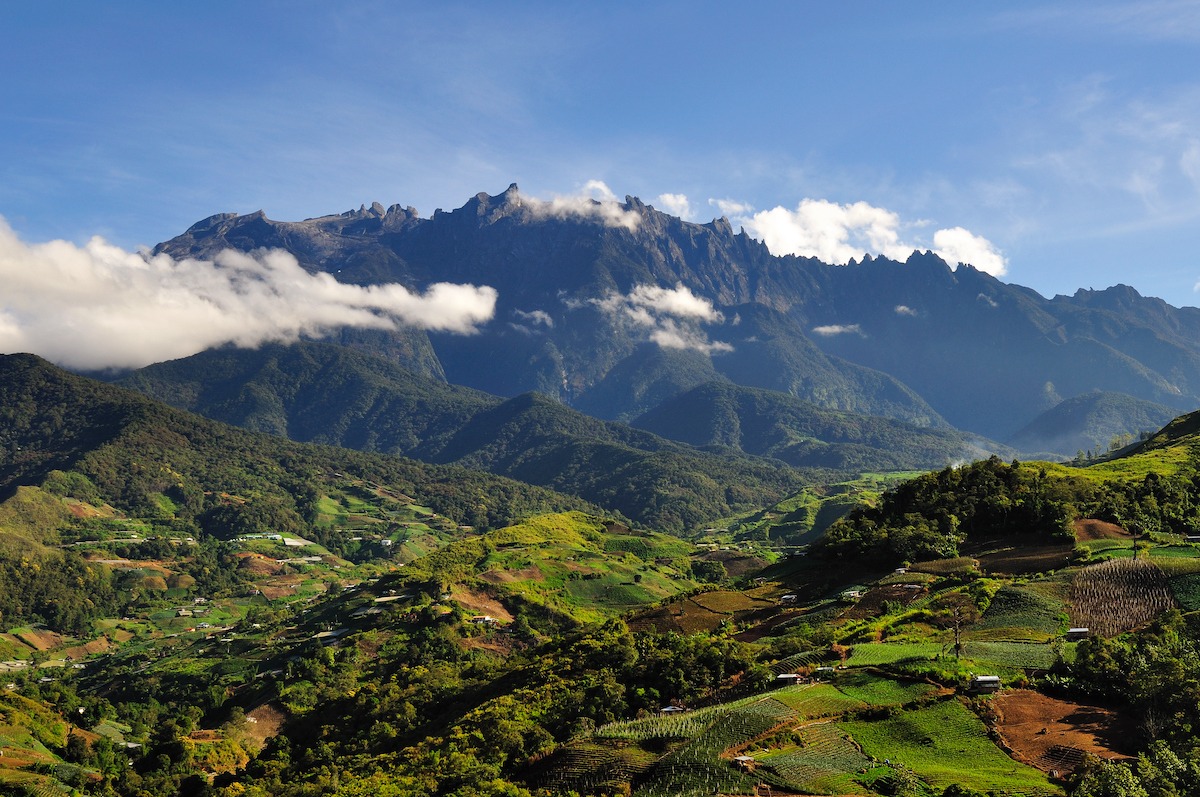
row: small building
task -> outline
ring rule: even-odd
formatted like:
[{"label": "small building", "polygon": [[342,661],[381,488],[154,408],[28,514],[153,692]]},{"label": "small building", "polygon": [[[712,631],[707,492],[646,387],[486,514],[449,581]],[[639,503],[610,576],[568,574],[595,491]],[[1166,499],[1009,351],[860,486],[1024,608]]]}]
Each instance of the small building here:
[{"label": "small building", "polygon": [[1001,690],[1001,680],[999,676],[991,675],[972,676],[970,683],[970,690],[977,693],[992,693]]},{"label": "small building", "polygon": [[673,715],[687,711],[682,707],[673,705],[669,705],[660,708],[659,713],[661,715]]},{"label": "small building", "polygon": [[861,598],[863,593],[862,590],[853,589],[844,591],[840,594],[840,600],[847,602],[854,602]]},{"label": "small building", "polygon": [[834,667],[826,665],[824,666],[819,666],[814,669],[812,674],[812,678],[822,680],[832,678],[835,673]]},{"label": "small building", "polygon": [[1079,641],[1085,639],[1090,636],[1090,629],[1087,627],[1074,627],[1068,629],[1065,636],[1067,641]]},{"label": "small building", "polygon": [[784,594],[780,599],[780,603],[785,604],[794,604],[798,602],[798,595],[794,594]]},{"label": "small building", "polygon": [[732,760],[734,767],[742,771],[749,772],[753,772],[755,765],[755,760],[752,756],[741,755],[733,758]]},{"label": "small building", "polygon": [[799,682],[801,677],[796,673],[781,673],[775,677],[775,686],[786,686],[795,684]]}]

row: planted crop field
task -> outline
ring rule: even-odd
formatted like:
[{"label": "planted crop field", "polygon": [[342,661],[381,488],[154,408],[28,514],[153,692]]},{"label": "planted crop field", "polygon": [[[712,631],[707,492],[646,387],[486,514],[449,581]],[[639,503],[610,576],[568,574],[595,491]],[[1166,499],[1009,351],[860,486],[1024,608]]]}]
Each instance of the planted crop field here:
[{"label": "planted crop field", "polygon": [[616,793],[621,784],[628,783],[650,768],[657,757],[635,745],[598,744],[594,742],[576,742],[560,749],[543,766],[544,775],[534,777],[539,786],[557,792],[572,790],[583,794]]},{"label": "planted crop field", "polygon": [[1168,579],[1168,585],[1173,597],[1183,610],[1188,612],[1200,610],[1200,573],[1191,573],[1172,577]]},{"label": "planted crop field", "polygon": [[910,566],[909,570],[918,572],[944,576],[972,570],[978,567],[978,561],[970,557],[959,557],[949,559],[933,560],[926,562],[920,562]]},{"label": "planted crop field", "polygon": [[1055,653],[1049,644],[1038,643],[970,641],[965,644],[963,655],[975,661],[1022,669],[1049,669],[1055,662]]},{"label": "planted crop field", "polygon": [[1075,576],[1072,583],[1072,626],[1088,627],[1095,634],[1111,636],[1143,626],[1175,605],[1164,570],[1147,560],[1115,559],[1082,569]]},{"label": "planted crop field", "polygon": [[1042,593],[1027,588],[1012,586],[1003,586],[995,593],[979,624],[972,629],[972,634],[982,631],[997,632],[1009,632],[1012,638],[1026,638],[1032,637],[1046,639],[1058,635],[1064,629],[1066,609],[1062,602]]},{"label": "planted crop field", "polygon": [[855,774],[871,766],[872,762],[846,735],[836,722],[827,722],[804,727],[793,734],[797,744],[759,758],[763,766],[769,769],[779,777],[781,785],[803,792],[823,794],[868,794],[854,779]]},{"label": "planted crop field", "polygon": [[922,682],[908,682],[878,677],[865,672],[855,672],[839,677],[837,684],[838,689],[848,697],[874,707],[905,705],[930,696],[939,691],[936,686]]},{"label": "planted crop field", "polygon": [[689,795],[710,795],[715,793],[744,794],[753,793],[755,779],[735,769],[729,761],[721,757],[725,752],[742,746],[786,722],[796,720],[796,714],[784,704],[770,697],[758,697],[750,700],[741,701],[728,711],[713,716],[720,719],[713,723],[702,733],[662,758],[646,775],[646,780],[634,793],[643,797],[685,797]]},{"label": "planted crop field", "polygon": [[814,684],[781,689],[772,693],[772,697],[790,708],[801,718],[812,719],[839,715],[848,711],[864,708],[868,705],[865,701],[849,695],[831,684]]},{"label": "planted crop field", "polygon": [[800,668],[813,666],[830,659],[831,655],[828,650],[811,650],[791,655],[772,664],[770,669],[774,675],[793,672]]},{"label": "planted crop field", "polygon": [[933,642],[905,643],[883,643],[854,644],[846,664],[854,667],[879,666],[914,660],[932,660],[941,654],[943,648],[941,644]]},{"label": "planted crop field", "polygon": [[1011,794],[1059,794],[1042,772],[1011,759],[992,742],[982,721],[958,700],[950,699],[922,709],[903,712],[876,722],[855,721],[841,723],[843,727],[868,756],[897,763],[913,771],[923,780],[939,789],[955,784],[990,793]]},{"label": "planted crop field", "polygon": [[981,568],[987,572],[1012,574],[1037,573],[1060,569],[1070,563],[1074,553],[1074,544],[1039,546],[1024,546],[983,554],[978,557]]}]

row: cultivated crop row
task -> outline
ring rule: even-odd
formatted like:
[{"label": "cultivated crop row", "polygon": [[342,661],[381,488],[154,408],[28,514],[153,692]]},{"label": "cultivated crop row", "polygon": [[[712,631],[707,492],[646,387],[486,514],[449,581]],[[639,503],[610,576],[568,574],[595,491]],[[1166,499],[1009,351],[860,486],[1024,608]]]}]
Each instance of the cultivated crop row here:
[{"label": "cultivated crop row", "polygon": [[730,761],[720,758],[725,751],[743,745],[785,723],[796,719],[795,713],[784,704],[769,697],[761,697],[751,701],[744,701],[737,707],[718,717],[706,732],[664,757],[648,774],[647,780],[635,793],[641,797],[681,797],[719,793],[751,793],[755,782],[753,778],[735,769]]},{"label": "cultivated crop row", "polygon": [[1111,636],[1143,626],[1175,605],[1164,572],[1156,564],[1140,559],[1114,559],[1084,568],[1074,578],[1072,584],[1072,625],[1090,628],[1091,632],[1105,636]]}]

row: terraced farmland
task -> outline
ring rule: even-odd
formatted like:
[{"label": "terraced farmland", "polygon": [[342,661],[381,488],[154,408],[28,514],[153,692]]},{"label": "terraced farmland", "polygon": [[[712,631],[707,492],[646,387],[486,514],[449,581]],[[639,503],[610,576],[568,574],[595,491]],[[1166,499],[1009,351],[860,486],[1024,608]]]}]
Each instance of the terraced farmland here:
[{"label": "terraced farmland", "polygon": [[796,745],[759,758],[762,765],[778,776],[780,785],[799,791],[821,794],[869,794],[855,779],[856,774],[872,766],[873,762],[848,737],[837,723],[830,721],[806,726],[795,733]]},{"label": "terraced farmland", "polygon": [[937,789],[956,784],[986,792],[1013,795],[1060,794],[1040,771],[1012,760],[992,742],[982,721],[957,699],[949,699],[919,710],[906,711],[878,721],[850,721],[842,723],[842,728],[860,745],[864,755],[902,765]]},{"label": "terraced farmland", "polygon": [[1093,633],[1111,636],[1143,626],[1175,605],[1164,571],[1154,563],[1145,560],[1115,559],[1085,568],[1075,575],[1072,584],[1072,625],[1090,628]]}]

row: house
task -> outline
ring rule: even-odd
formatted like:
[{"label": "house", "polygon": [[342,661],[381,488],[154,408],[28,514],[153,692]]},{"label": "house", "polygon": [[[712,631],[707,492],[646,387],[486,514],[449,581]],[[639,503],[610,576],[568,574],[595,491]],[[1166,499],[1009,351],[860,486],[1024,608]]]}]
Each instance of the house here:
[{"label": "house", "polygon": [[753,772],[755,765],[755,760],[752,756],[740,755],[732,759],[733,765],[738,769],[745,772]]},{"label": "house", "polygon": [[798,602],[798,595],[794,594],[784,594],[780,599],[780,604],[794,604]]},{"label": "house", "polygon": [[659,713],[661,715],[672,715],[684,712],[687,709],[673,705],[668,705],[660,708]]},{"label": "house", "polygon": [[1000,691],[1001,686],[1001,680],[999,676],[991,675],[972,676],[970,683],[970,690],[979,693],[988,693]]},{"label": "house", "polygon": [[861,590],[853,589],[844,591],[840,595],[840,600],[848,602],[852,602],[856,601],[862,597],[863,591]]},{"label": "house", "polygon": [[1090,629],[1087,627],[1074,627],[1068,629],[1066,633],[1066,641],[1077,641],[1085,639],[1090,635]]},{"label": "house", "polygon": [[836,672],[833,666],[818,666],[813,671],[812,675],[814,679],[825,679],[832,678]]},{"label": "house", "polygon": [[775,676],[775,682],[776,686],[786,686],[798,683],[800,679],[799,675],[795,673],[783,673]]}]

